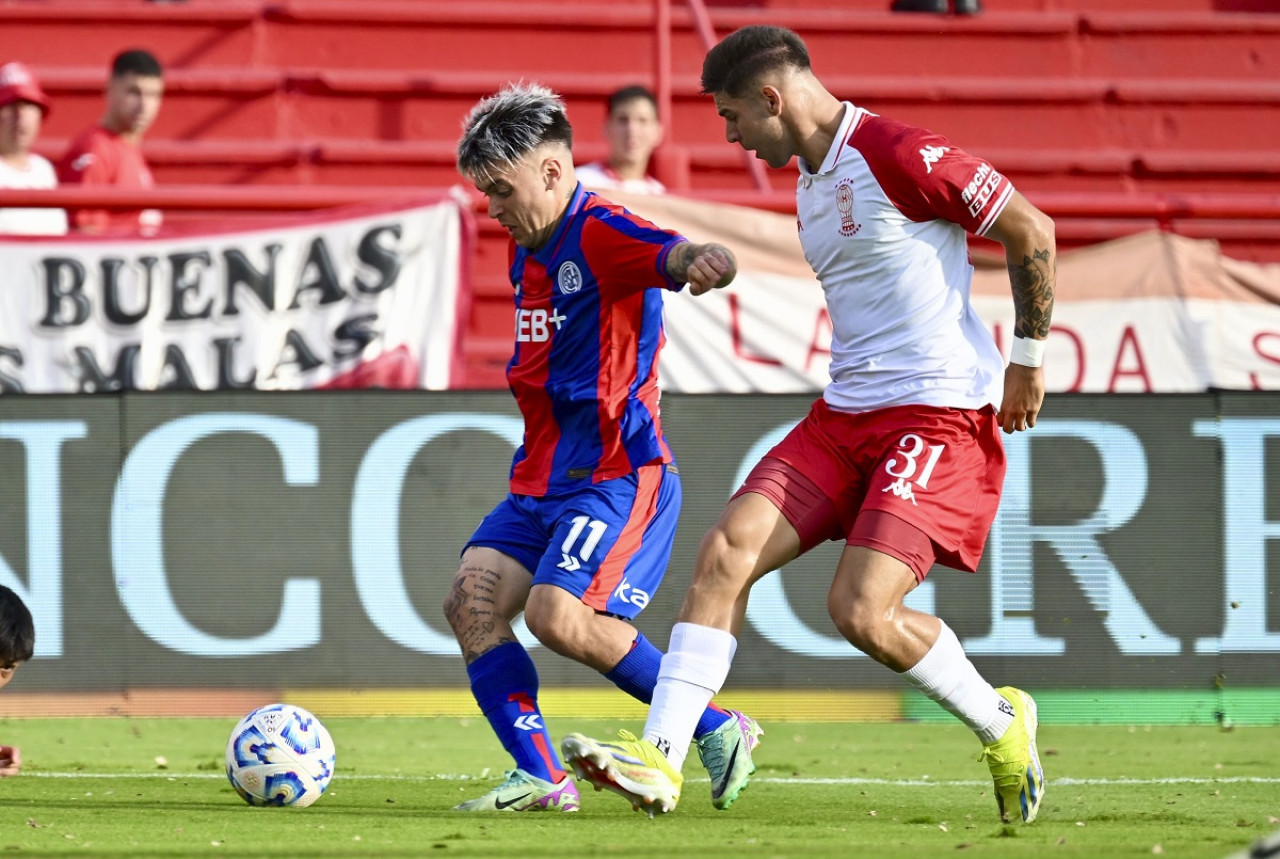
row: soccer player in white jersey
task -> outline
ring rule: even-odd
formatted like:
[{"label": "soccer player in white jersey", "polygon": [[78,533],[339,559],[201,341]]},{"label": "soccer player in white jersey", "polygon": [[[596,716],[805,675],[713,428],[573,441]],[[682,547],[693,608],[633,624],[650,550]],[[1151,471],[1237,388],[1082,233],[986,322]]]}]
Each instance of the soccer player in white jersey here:
[{"label": "soccer player in white jersey", "polygon": [[[697,716],[726,680],[752,583],[829,538],[846,541],[827,600],[830,615],[843,637],[959,718],[980,738],[1003,821],[1034,821],[1045,790],[1036,745],[1037,709],[1031,696],[1013,687],[995,688],[980,675],[945,622],[903,604],[934,563],[975,571],[1002,491],[1006,463],[1000,435],[1033,428],[1045,394],[1040,362],[1053,311],[1056,257],[1053,222],[1023,198],[995,168],[937,135],[871,113],[834,97],[813,74],[804,42],[788,29],[755,25],[738,30],[709,51],[701,82],[725,122],[726,137],[777,169],[798,156],[797,210],[801,245],[824,290],[833,326],[831,382],[804,420],[758,463],[701,544],[693,577],[661,666],[642,740],[603,742],[572,734],[562,741],[566,758],[595,784],[619,791],[652,813],[674,810],[682,785],[681,769]],[[966,232],[992,237],[1005,248],[1016,315],[1015,338],[1008,367],[971,304]]]}]

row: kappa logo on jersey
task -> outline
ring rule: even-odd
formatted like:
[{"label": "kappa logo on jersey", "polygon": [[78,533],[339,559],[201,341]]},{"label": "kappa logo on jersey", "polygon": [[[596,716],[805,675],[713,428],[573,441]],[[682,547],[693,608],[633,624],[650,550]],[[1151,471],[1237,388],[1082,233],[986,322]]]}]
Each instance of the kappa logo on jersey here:
[{"label": "kappa logo on jersey", "polygon": [[840,234],[847,237],[855,235],[861,229],[861,225],[855,222],[853,215],[854,202],[853,183],[851,179],[844,179],[836,186],[836,206],[840,215],[841,223],[839,229]]},{"label": "kappa logo on jersey", "polygon": [[949,147],[931,146],[927,146],[919,151],[925,165],[927,173],[931,173],[934,165],[939,162],[945,153],[949,151]]},{"label": "kappa logo on jersey", "polygon": [[973,176],[962,192],[961,197],[962,201],[968,205],[968,210],[971,215],[976,217],[987,205],[1003,181],[1003,176],[992,168],[989,164],[983,163],[978,168]]},{"label": "kappa logo on jersey", "polygon": [[613,593],[613,596],[626,603],[632,604],[642,609],[648,605],[651,597],[649,593],[634,587],[628,581],[625,576]]},{"label": "kappa logo on jersey", "polygon": [[94,163],[96,157],[91,153],[84,153],[74,160],[71,165],[71,169],[76,172],[82,172]]},{"label": "kappa logo on jersey", "polygon": [[557,285],[562,293],[567,294],[577,292],[583,286],[583,278],[581,272],[574,262],[570,261],[563,264],[559,269],[557,275]]},{"label": "kappa logo on jersey", "polygon": [[551,338],[551,325],[558,331],[567,318],[561,314],[553,307],[549,315],[545,308],[535,308],[531,309],[517,308],[515,317],[516,337],[517,342],[546,342]]}]

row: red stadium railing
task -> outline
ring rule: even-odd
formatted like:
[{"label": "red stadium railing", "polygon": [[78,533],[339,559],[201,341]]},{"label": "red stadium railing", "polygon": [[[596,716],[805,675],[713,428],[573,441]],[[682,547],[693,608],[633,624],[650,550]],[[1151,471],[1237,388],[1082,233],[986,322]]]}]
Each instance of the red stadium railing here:
[{"label": "red stadium railing", "polygon": [[[703,44],[704,50],[710,50],[718,41],[710,15],[703,0],[687,0],[687,5],[695,28]],[[771,187],[764,165],[748,150],[740,150],[744,165],[750,175],[757,192],[769,192]],[[671,66],[668,55],[666,64],[660,62],[656,67],[660,78],[666,78],[666,97],[664,117],[672,116],[670,108],[670,87]],[[664,41],[661,29],[664,25],[668,32],[664,40],[670,42],[669,32],[671,23],[668,7],[667,13],[658,17],[659,35],[659,42]],[[669,0],[655,0],[656,6],[669,5]]]},{"label": "red stadium railing", "polygon": [[154,209],[190,212],[254,212],[261,213],[306,211],[378,201],[390,201],[440,195],[448,189],[332,186],[199,186],[166,186],[145,190],[92,187],[66,187],[50,190],[0,189],[0,207],[96,208],[113,210]]},{"label": "red stadium railing", "polygon": [[[282,212],[314,210],[361,203],[406,200],[449,193],[451,189],[426,187],[282,186],[165,186],[147,190],[68,187],[50,190],[0,189],[0,207],[66,207],[123,210],[149,208],[190,212]],[[1171,226],[1174,222],[1204,220],[1253,222],[1280,221],[1280,194],[1182,194],[1103,192],[1042,192],[1027,194],[1033,203],[1055,218],[1147,219]],[[795,213],[795,197],[791,191],[705,190],[684,195],[693,199],[742,205],[785,213]],[[483,205],[477,201],[477,211],[483,213]]]}]

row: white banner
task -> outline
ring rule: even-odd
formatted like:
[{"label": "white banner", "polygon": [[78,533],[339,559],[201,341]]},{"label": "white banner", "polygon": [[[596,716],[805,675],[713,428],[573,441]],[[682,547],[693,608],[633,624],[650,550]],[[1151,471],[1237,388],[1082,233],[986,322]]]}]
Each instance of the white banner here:
[{"label": "white banner", "polygon": [[[1055,315],[1045,358],[1046,387],[1052,392],[1200,392],[1210,389],[1280,389],[1280,266],[1254,264],[1221,257],[1216,243],[1156,232],[1059,254]],[[720,241],[736,252],[741,274],[731,287],[698,297],[682,294],[668,298],[666,317],[667,344],[660,368],[664,391],[689,393],[818,392],[826,385],[831,331],[822,292],[804,258],[796,234],[794,217],[727,205],[701,203],[675,197],[644,197],[619,193],[607,195],[662,227],[677,229],[694,241]],[[1006,356],[1012,336],[1013,306],[1004,258],[975,258],[973,302]]]},{"label": "white banner", "polygon": [[154,238],[0,238],[0,392],[55,393],[174,389],[288,389],[342,387],[448,388],[457,374],[459,315],[469,287],[462,279],[463,212],[456,199],[438,198],[415,205],[353,207],[294,218],[267,227],[232,231],[197,231]]}]

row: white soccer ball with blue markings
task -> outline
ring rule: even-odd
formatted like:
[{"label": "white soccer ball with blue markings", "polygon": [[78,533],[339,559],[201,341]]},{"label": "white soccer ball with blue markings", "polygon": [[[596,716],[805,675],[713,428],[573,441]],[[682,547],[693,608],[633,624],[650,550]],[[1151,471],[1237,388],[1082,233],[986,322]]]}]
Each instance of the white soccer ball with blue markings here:
[{"label": "white soccer ball with blue markings", "polygon": [[243,799],[253,806],[310,806],[325,792],[334,773],[336,750],[329,733],[316,717],[300,707],[279,703],[258,708],[244,717],[232,731],[226,750],[226,770],[229,781]]}]

